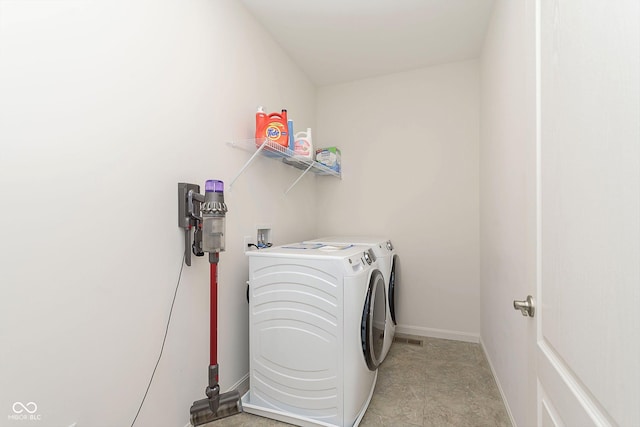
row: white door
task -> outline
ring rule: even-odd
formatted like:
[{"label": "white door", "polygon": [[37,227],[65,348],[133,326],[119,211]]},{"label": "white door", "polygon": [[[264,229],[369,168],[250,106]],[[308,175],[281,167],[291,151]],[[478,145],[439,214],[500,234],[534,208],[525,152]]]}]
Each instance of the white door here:
[{"label": "white door", "polygon": [[539,0],[537,22],[539,191],[538,202],[538,287],[536,365],[538,385],[538,424],[545,426],[586,426],[599,425],[640,426],[640,11],[639,0]]}]

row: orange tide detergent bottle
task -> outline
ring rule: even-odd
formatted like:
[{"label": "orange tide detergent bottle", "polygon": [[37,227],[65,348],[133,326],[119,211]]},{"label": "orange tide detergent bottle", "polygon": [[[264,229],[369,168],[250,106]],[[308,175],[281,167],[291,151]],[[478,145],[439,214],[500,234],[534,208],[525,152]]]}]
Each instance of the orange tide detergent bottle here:
[{"label": "orange tide detergent bottle", "polygon": [[256,131],[255,135],[256,143],[256,147],[260,147],[264,142],[266,137],[270,143],[279,145],[283,147],[283,149],[287,149],[289,145],[289,139],[287,117],[287,110],[283,109],[281,113],[273,113],[268,115],[264,112],[262,107],[259,107],[256,116]]}]

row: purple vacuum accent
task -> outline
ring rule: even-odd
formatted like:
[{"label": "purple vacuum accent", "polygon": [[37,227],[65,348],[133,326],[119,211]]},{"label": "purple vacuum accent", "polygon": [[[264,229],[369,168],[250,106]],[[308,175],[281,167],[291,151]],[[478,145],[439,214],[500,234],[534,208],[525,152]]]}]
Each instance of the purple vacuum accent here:
[{"label": "purple vacuum accent", "polygon": [[224,185],[223,181],[217,180],[207,180],[205,184],[205,192],[212,192],[223,193],[224,191]]}]

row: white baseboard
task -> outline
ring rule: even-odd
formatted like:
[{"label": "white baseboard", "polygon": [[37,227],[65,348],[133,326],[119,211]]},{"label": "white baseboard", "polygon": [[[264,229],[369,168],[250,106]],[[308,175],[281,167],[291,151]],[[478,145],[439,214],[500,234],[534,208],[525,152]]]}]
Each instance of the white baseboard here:
[{"label": "white baseboard", "polygon": [[240,394],[241,396],[245,394],[249,389],[249,373],[247,372],[242,378],[233,385],[231,386],[230,390],[237,390]]},{"label": "white baseboard", "polygon": [[480,345],[491,370],[493,377],[501,396],[503,403],[505,407],[510,420],[512,426],[516,427],[517,425],[514,418],[511,410],[508,404],[506,397],[493,365],[485,346],[481,338],[480,339]]},{"label": "white baseboard", "polygon": [[396,325],[396,333],[426,337],[438,338],[475,343],[479,343],[480,339],[479,334],[470,333],[464,332],[421,327],[408,325]]}]

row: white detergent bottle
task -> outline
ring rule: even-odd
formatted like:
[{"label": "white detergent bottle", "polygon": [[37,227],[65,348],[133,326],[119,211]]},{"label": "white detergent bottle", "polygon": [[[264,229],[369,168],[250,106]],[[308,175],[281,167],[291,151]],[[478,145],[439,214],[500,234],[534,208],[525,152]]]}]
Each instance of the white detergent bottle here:
[{"label": "white detergent bottle", "polygon": [[314,154],[312,140],[311,128],[307,128],[306,132],[302,131],[295,134],[294,143],[294,157],[309,160],[313,160]]}]

